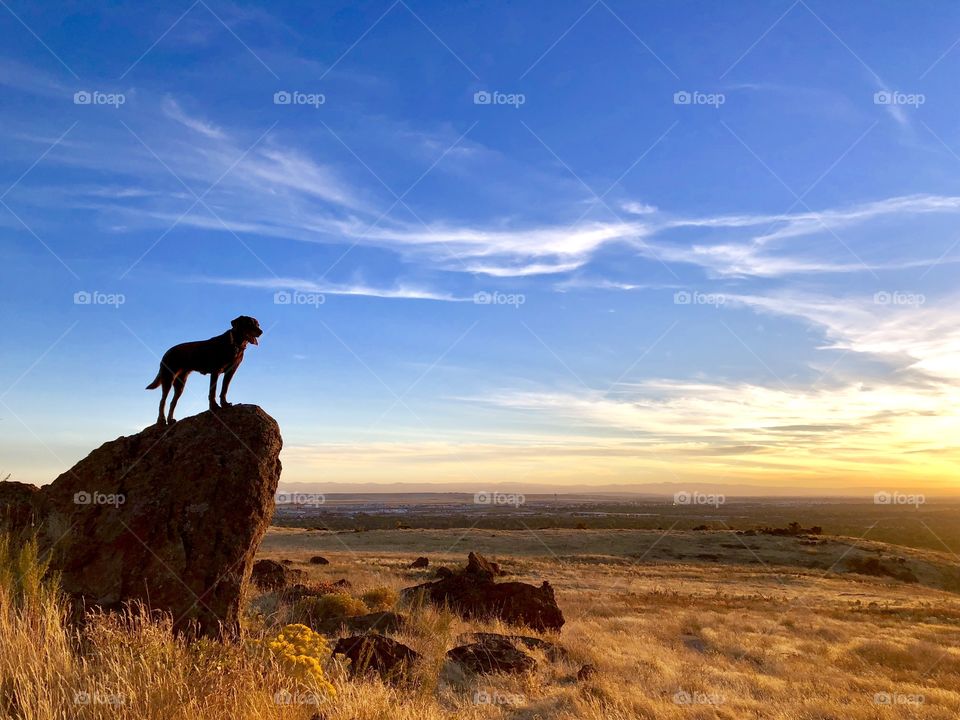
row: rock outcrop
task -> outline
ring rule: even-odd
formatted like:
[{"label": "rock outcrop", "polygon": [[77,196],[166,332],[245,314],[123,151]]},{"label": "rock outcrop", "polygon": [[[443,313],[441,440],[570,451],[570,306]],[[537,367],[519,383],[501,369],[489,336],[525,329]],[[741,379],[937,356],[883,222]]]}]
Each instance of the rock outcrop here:
[{"label": "rock outcrop", "polygon": [[556,602],[553,589],[545,580],[540,587],[520,582],[495,582],[494,577],[502,573],[499,566],[474,553],[469,553],[467,567],[459,572],[404,590],[405,596],[422,592],[427,600],[438,606],[447,605],[466,618],[496,618],[513,625],[527,626],[538,631],[559,631],[564,623],[563,615]]},{"label": "rock outcrop", "polygon": [[79,602],[77,607],[119,609],[132,601],[171,614],[176,629],[214,636],[237,634],[244,589],[249,580],[256,550],[271,520],[281,467],[278,457],[282,444],[278,423],[257,406],[235,405],[214,413],[205,412],[167,427],[152,426],[141,432],[106,443],[48,485],[37,488],[16,483],[0,483],[0,520],[16,531],[35,532],[42,551],[47,554],[65,592]]}]

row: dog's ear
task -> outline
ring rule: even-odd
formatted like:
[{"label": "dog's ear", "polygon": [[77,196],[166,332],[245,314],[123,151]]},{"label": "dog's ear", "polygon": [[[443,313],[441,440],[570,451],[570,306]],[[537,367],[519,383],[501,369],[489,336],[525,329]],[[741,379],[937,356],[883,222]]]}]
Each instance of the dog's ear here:
[{"label": "dog's ear", "polygon": [[231,324],[232,328],[237,329],[238,327],[242,322],[244,318],[244,316],[240,316],[232,320]]}]

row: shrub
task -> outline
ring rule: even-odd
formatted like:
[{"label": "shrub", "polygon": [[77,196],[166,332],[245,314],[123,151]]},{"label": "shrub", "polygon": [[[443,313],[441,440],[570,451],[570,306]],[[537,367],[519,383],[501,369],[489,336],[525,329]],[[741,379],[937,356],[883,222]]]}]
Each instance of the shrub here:
[{"label": "shrub", "polygon": [[359,615],[368,612],[366,604],[361,600],[343,593],[334,593],[316,597],[301,598],[294,606],[294,616],[308,623],[322,621],[330,618]]},{"label": "shrub", "polygon": [[298,679],[332,697],[336,695],[335,689],[326,677],[321,663],[330,656],[330,649],[324,637],[301,624],[291,624],[285,626],[273,640],[268,641],[268,647],[281,662],[289,673]]},{"label": "shrub", "polygon": [[363,601],[371,610],[380,611],[384,611],[390,609],[397,603],[399,597],[397,591],[392,588],[384,586],[380,586],[371,589],[363,593],[361,597]]}]

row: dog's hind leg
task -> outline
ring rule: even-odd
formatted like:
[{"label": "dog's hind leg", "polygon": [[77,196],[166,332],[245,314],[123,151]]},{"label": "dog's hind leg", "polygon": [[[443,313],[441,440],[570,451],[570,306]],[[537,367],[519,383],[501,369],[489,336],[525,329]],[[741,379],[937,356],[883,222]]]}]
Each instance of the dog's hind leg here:
[{"label": "dog's hind leg", "polygon": [[169,374],[163,373],[161,378],[160,378],[162,386],[162,394],[159,406],[159,411],[157,423],[159,425],[165,425],[165,406],[167,398],[172,382],[172,378]]},{"label": "dog's hind leg", "polygon": [[190,371],[184,371],[174,377],[173,382],[173,387],[174,393],[171,402],[169,412],[167,419],[167,424],[172,424],[175,422],[173,415],[178,401],[183,392],[186,381]]},{"label": "dog's hind leg", "polygon": [[208,401],[209,399],[209,409],[215,412],[218,408],[215,402],[216,390],[217,382],[220,374],[216,372],[211,372]]}]

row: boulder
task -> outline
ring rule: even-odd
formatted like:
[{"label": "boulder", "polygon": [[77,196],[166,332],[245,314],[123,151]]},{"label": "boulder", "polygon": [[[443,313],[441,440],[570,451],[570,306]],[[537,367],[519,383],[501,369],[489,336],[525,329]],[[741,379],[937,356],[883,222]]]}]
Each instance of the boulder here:
[{"label": "boulder", "polygon": [[265,590],[280,590],[292,586],[305,577],[305,572],[301,570],[288,568],[284,564],[271,560],[263,559],[255,562],[252,569],[251,579],[258,588]]},{"label": "boulder", "polygon": [[444,566],[440,566],[436,568],[436,569],[434,574],[436,578],[447,578],[453,576],[454,572],[449,568]]},{"label": "boulder", "polygon": [[506,636],[491,634],[487,634],[477,642],[453,648],[446,653],[448,657],[467,671],[475,674],[504,673],[515,674],[532,671],[536,666],[536,661],[518,648]]},{"label": "boulder", "polygon": [[564,623],[563,615],[556,602],[553,589],[545,580],[540,587],[520,582],[494,582],[494,576],[500,572],[499,567],[479,555],[470,552],[467,567],[458,573],[406,589],[401,593],[406,597],[422,593],[425,599],[438,606],[449,606],[465,618],[496,618],[513,625],[527,626],[537,631],[559,631]]},{"label": "boulder", "polygon": [[318,556],[312,556],[309,560],[310,564],[321,565],[329,565],[329,560],[322,556],[316,555]]},{"label": "boulder", "polygon": [[407,620],[404,615],[392,612],[375,612],[357,616],[347,616],[332,618],[311,625],[311,629],[326,635],[333,635],[339,633],[342,628],[353,634],[360,634],[372,632],[384,633],[396,633],[402,629]]},{"label": "boulder", "polygon": [[383,679],[397,680],[419,659],[420,655],[407,646],[384,636],[376,634],[367,634],[339,639],[332,654],[343,654],[351,660],[350,673],[352,677],[358,677],[370,673],[378,673]]},{"label": "boulder", "polygon": [[420,556],[411,563],[409,567],[412,569],[416,569],[425,568],[429,566],[429,558],[422,556]]},{"label": "boulder", "polygon": [[281,467],[279,458],[282,442],[277,422],[256,405],[235,405],[216,412],[205,412],[165,427],[151,426],[139,433],[105,443],[50,484],[34,490],[14,486],[20,483],[0,483],[0,512],[20,519],[10,523],[14,530],[35,531],[41,550],[47,554],[65,592],[78,602],[74,606],[119,609],[134,601],[171,614],[175,628],[212,636],[238,634],[240,609],[258,546],[271,520]]}]

